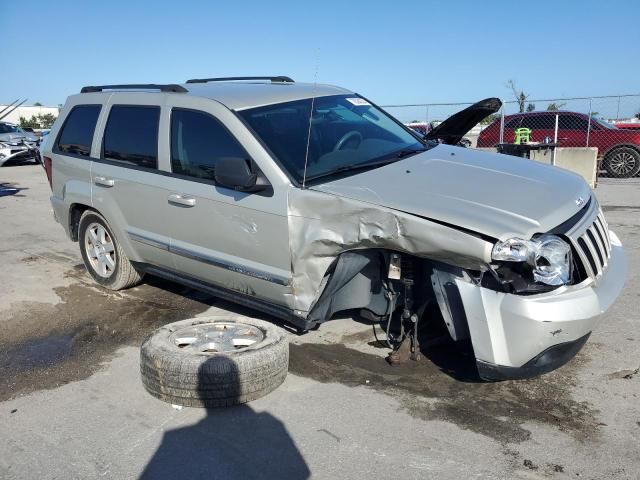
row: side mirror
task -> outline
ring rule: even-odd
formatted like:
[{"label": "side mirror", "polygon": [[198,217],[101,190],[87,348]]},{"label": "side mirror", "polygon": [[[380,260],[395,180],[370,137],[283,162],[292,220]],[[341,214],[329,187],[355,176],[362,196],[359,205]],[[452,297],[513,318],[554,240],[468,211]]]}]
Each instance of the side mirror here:
[{"label": "side mirror", "polygon": [[267,179],[262,180],[262,175],[252,172],[251,161],[247,159],[238,157],[225,157],[218,160],[215,165],[215,180],[219,185],[239,191],[246,192],[256,192],[265,189],[268,185]]}]

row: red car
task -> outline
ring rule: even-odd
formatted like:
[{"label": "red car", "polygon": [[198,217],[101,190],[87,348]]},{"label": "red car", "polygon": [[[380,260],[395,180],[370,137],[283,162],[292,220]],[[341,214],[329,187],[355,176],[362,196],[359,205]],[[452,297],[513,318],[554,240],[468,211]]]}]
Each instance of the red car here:
[{"label": "red car", "polygon": [[[531,142],[543,142],[547,138],[553,141],[556,118],[558,114],[558,145],[562,147],[582,147],[587,146],[587,136],[589,119],[587,115],[574,112],[558,111],[547,111],[526,113],[504,116],[503,143],[513,143],[515,138],[514,131],[518,128],[531,128]],[[640,130],[620,129],[592,117],[588,145],[588,147],[598,147],[598,158],[603,160],[602,164],[610,176],[620,178],[627,178],[636,176],[640,171]],[[477,143],[477,147],[492,147],[498,144],[500,140],[500,120],[499,118],[480,133]]]},{"label": "red car", "polygon": [[621,129],[640,130],[640,122],[636,122],[634,123],[616,123],[615,126],[616,128]]}]

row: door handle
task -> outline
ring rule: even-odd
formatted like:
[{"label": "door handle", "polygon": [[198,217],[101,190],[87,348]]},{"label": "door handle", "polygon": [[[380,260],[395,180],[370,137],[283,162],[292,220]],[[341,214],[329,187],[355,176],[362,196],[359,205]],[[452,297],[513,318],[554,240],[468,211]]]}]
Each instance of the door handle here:
[{"label": "door handle", "polygon": [[192,207],[196,205],[196,200],[195,198],[180,194],[171,194],[168,198],[168,203],[176,205],[186,207]]},{"label": "door handle", "polygon": [[97,185],[107,187],[113,187],[115,182],[114,183],[114,179],[101,176],[98,176],[94,177],[94,183]]}]

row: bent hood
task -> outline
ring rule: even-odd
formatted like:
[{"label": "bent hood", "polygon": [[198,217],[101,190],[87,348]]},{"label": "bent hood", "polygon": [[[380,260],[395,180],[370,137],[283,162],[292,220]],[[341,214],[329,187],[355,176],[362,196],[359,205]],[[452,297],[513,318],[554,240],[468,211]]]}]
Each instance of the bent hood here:
[{"label": "bent hood", "polygon": [[479,233],[497,239],[504,239],[514,236],[529,238],[536,233],[546,232],[561,224],[579,211],[591,197],[591,190],[581,177],[566,170],[541,164],[527,159],[444,145],[440,145],[427,151],[389,165],[345,178],[313,186],[312,189],[397,210]]},{"label": "bent hood", "polygon": [[424,136],[426,140],[439,140],[446,144],[455,145],[475,126],[488,116],[496,112],[501,108],[502,104],[501,100],[497,98],[487,98],[476,103],[452,115]]}]

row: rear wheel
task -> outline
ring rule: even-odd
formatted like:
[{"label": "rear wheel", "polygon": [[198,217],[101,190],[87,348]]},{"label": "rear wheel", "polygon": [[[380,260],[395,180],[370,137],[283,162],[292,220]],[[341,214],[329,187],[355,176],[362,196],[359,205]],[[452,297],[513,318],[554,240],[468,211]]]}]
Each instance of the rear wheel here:
[{"label": "rear wheel", "polygon": [[81,254],[87,270],[97,283],[111,290],[120,290],[134,286],[141,281],[142,276],[133,266],[117,241],[105,219],[95,211],[87,210],[82,215],[79,222],[79,241]]},{"label": "rear wheel", "polygon": [[610,176],[616,178],[628,178],[636,176],[640,171],[640,153],[635,149],[628,147],[620,147],[607,154],[604,164],[605,169]]}]

